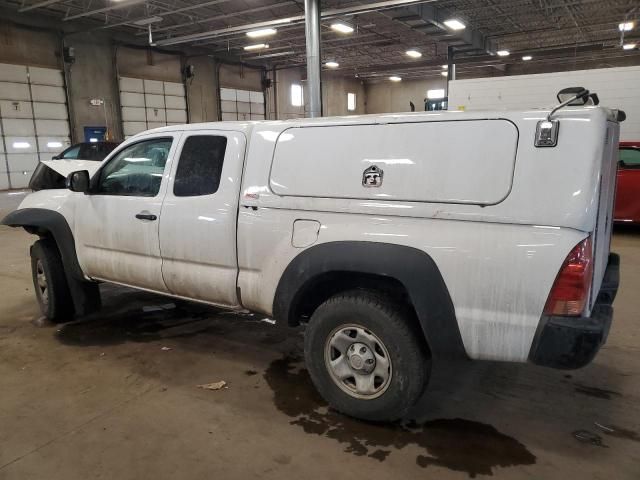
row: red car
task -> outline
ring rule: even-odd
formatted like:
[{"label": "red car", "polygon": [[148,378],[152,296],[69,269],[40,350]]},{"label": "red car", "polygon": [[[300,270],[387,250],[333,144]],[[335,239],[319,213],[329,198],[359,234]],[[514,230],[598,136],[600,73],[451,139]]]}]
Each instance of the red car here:
[{"label": "red car", "polygon": [[614,220],[617,222],[627,222],[640,224],[640,141],[635,142],[620,142],[619,157],[619,163],[617,177],[617,187],[614,214]]}]

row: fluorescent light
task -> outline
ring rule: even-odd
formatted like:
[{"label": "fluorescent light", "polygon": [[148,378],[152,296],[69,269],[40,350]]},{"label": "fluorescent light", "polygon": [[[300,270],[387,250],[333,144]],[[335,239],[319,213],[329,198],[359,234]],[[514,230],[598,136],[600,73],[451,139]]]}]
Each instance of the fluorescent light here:
[{"label": "fluorescent light", "polygon": [[466,28],[466,25],[460,21],[456,19],[450,19],[443,22],[447,27],[453,30],[461,30]]},{"label": "fluorescent light", "polygon": [[341,22],[335,22],[331,24],[331,29],[340,33],[346,34],[351,33],[355,30],[354,29],[353,27],[345,23]]},{"label": "fluorescent light", "polygon": [[631,31],[634,27],[635,25],[633,21],[628,21],[630,22],[626,22],[620,23],[618,27],[621,32],[624,31]]},{"label": "fluorescent light", "polygon": [[18,142],[14,142],[13,144],[13,148],[18,149],[23,149],[30,148],[30,144],[27,142],[20,141]]},{"label": "fluorescent light", "polygon": [[507,50],[500,50],[496,52],[498,56],[503,56],[501,57],[507,56],[511,53]]},{"label": "fluorescent light", "polygon": [[532,59],[532,56],[528,55],[526,55],[522,57],[523,62],[524,61],[528,61]]},{"label": "fluorescent light", "polygon": [[624,44],[623,47],[624,50],[632,50],[636,48],[636,43],[626,43],[628,44]]},{"label": "fluorescent light", "polygon": [[402,80],[401,77],[397,76],[391,76],[390,75],[389,80],[394,82],[398,82]]},{"label": "fluorescent light", "polygon": [[335,68],[339,67],[339,63],[334,61],[327,61],[325,64],[326,67],[331,68]]},{"label": "fluorescent light", "polygon": [[245,50],[249,51],[261,49],[265,49],[269,47],[269,45],[268,44],[260,43],[261,44],[256,44],[245,46],[244,49]]},{"label": "fluorescent light", "polygon": [[447,68],[448,70],[448,65],[446,64],[442,65],[441,67],[446,70]]},{"label": "fluorescent light", "polygon": [[448,71],[445,71],[441,72],[441,75],[444,76],[448,76]]},{"label": "fluorescent light", "polygon": [[53,141],[54,142],[48,142],[47,145],[48,148],[60,148],[62,147],[62,143],[61,142],[57,142]]},{"label": "fluorescent light", "polygon": [[263,28],[265,29],[260,29],[247,32],[246,35],[251,38],[256,38],[273,35],[277,33],[277,30],[273,28]]},{"label": "fluorescent light", "polygon": [[427,91],[427,98],[430,99],[440,99],[445,97],[445,93],[444,89],[433,89]]},{"label": "fluorescent light", "polygon": [[414,49],[410,49],[405,52],[407,56],[414,58],[420,58],[422,55],[422,53]]},{"label": "fluorescent light", "polygon": [[89,139],[90,143],[97,143],[98,141],[98,139],[93,137]]}]

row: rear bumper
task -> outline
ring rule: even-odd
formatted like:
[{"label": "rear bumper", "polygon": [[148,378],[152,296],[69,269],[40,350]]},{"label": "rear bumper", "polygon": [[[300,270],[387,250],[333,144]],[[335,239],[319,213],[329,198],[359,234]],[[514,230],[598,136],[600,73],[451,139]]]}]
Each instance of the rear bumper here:
[{"label": "rear bumper", "polygon": [[601,288],[594,306],[589,317],[542,316],[529,356],[531,362],[539,365],[562,369],[576,369],[584,366],[591,362],[601,347],[606,341],[613,316],[612,304],[616,296],[619,284],[619,258],[617,254],[611,253]]}]

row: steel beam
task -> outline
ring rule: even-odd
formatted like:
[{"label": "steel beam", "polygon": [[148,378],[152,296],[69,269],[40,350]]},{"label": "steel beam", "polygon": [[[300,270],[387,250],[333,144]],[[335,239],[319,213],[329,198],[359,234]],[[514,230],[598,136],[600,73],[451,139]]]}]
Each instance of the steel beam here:
[{"label": "steel beam", "polygon": [[57,3],[59,3],[63,0],[45,0],[47,1],[43,1],[21,8],[18,10],[20,13],[28,11],[39,8],[48,6]]},{"label": "steel beam", "polygon": [[322,116],[321,74],[320,35],[320,0],[305,0],[304,4],[305,8],[305,26],[306,48],[307,70],[307,89],[309,96],[309,116],[313,118]]}]

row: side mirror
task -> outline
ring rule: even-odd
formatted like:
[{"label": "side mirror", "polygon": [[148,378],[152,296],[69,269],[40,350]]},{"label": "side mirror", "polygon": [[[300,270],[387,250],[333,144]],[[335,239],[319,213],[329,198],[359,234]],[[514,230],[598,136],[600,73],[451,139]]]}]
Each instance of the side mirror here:
[{"label": "side mirror", "polygon": [[88,193],[90,185],[90,181],[89,174],[87,170],[83,170],[79,171],[76,171],[69,174],[66,179],[66,187],[70,190],[74,192]]},{"label": "side mirror", "polygon": [[557,96],[558,102],[563,103],[569,101],[567,105],[574,106],[578,106],[585,105],[589,99],[589,91],[582,87],[569,87],[571,88],[566,88],[558,92]]},{"label": "side mirror", "polygon": [[60,159],[60,156],[58,155],[56,155],[51,158],[52,160],[56,160]]}]

